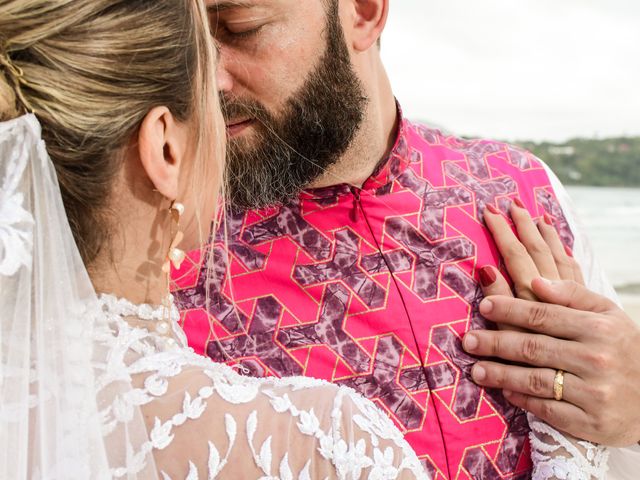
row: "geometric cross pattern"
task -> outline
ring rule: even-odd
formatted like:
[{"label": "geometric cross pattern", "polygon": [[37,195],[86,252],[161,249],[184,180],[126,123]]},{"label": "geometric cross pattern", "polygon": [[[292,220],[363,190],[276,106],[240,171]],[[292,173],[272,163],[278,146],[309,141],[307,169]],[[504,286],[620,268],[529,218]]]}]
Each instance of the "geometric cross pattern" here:
[{"label": "geometric cross pattern", "polygon": [[[469,377],[475,359],[464,352],[460,342],[465,331],[489,326],[477,309],[483,295],[477,281],[477,269],[487,264],[500,265],[480,213],[490,204],[503,209],[516,196],[522,198],[536,217],[548,212],[569,247],[573,237],[543,167],[531,154],[501,143],[458,139],[401,119],[396,144],[387,161],[364,183],[361,196],[346,184],[317,189],[281,206],[253,212],[230,211],[225,218],[225,234],[217,232],[203,256],[214,255],[214,276],[204,268],[194,274],[192,287],[175,292],[179,307],[186,311],[201,310],[204,314],[183,322],[192,346],[216,361],[242,364],[251,375],[308,375],[351,387],[377,403],[397,424],[435,479],[525,479],[531,472],[527,456],[528,427],[524,413],[507,403],[500,391],[478,388]],[[195,321],[211,322],[196,330]],[[355,204],[363,215],[353,215]]]}]

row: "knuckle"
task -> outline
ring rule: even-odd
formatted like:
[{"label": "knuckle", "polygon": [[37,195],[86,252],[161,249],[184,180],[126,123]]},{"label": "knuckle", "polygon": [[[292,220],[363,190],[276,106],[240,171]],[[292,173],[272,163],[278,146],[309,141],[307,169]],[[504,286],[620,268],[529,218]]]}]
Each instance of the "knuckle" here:
[{"label": "knuckle", "polygon": [[533,364],[538,363],[542,358],[543,351],[543,347],[540,341],[535,337],[530,336],[525,339],[523,343],[522,349],[522,353],[524,358],[526,362]]},{"label": "knuckle", "polygon": [[613,363],[611,356],[608,353],[601,351],[597,352],[589,352],[587,355],[587,360],[593,372],[601,374],[609,372],[611,370]]},{"label": "knuckle", "polygon": [[533,255],[543,255],[551,257],[551,251],[549,247],[545,242],[541,241],[533,241],[528,244],[527,247],[528,252]]},{"label": "knuckle", "polygon": [[510,322],[518,317],[518,313],[516,305],[516,301],[513,299],[509,299],[502,302],[503,314],[504,319]]},{"label": "knuckle", "polygon": [[539,329],[544,327],[547,323],[548,318],[550,314],[549,308],[545,304],[535,303],[531,308],[529,313],[528,322],[528,326],[533,329]]},{"label": "knuckle", "polygon": [[[569,260],[566,258],[559,258],[561,259],[556,259],[556,264],[558,268],[564,271],[573,272],[574,268],[573,262]],[[573,282],[573,278],[569,278],[571,279],[564,279],[567,280],[572,280]]]},{"label": "knuckle", "polygon": [[528,252],[526,248],[523,244],[518,241],[512,241],[505,246],[505,250],[504,255],[510,258],[520,258],[528,256]]},{"label": "knuckle", "polygon": [[557,416],[555,412],[553,403],[548,401],[546,402],[542,402],[540,406],[540,413],[541,417],[547,421],[547,422],[556,425],[556,420],[555,422]]},{"label": "knuckle", "polygon": [[594,391],[592,392],[594,400],[600,405],[603,406],[609,405],[613,402],[614,398],[613,391],[609,386],[601,386],[594,388]]},{"label": "knuckle", "polygon": [[550,389],[545,380],[542,371],[538,370],[532,370],[528,375],[528,389],[531,394],[537,397],[546,397],[550,394]]},{"label": "knuckle", "polygon": [[493,335],[491,339],[490,346],[491,355],[494,356],[498,356],[501,354],[502,344],[502,339],[501,341],[502,336],[498,333],[494,335]]}]

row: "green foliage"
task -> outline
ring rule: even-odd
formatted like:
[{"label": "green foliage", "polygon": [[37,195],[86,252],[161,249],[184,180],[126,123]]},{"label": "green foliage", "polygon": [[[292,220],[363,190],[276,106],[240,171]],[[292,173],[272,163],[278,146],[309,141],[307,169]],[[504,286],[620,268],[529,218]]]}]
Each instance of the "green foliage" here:
[{"label": "green foliage", "polygon": [[524,142],[517,142],[517,144],[530,151],[547,163],[558,176],[563,183],[570,185],[608,186],[615,187],[640,187],[640,137],[605,139],[574,139],[563,144]]}]

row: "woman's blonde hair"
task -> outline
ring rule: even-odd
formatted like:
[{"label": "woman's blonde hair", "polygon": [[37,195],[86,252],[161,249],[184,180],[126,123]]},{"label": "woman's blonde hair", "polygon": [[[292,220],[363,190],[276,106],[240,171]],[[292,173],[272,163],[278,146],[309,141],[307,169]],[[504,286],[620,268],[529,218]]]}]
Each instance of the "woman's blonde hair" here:
[{"label": "woman's blonde hair", "polygon": [[[222,142],[217,142],[209,127],[222,127],[212,123],[208,105],[215,104],[216,89],[213,83],[213,53],[209,33],[206,10],[201,0],[1,0],[0,5],[0,122],[33,110],[42,125],[44,139],[56,169],[67,214],[83,259],[89,264],[109,245],[111,231],[107,206],[115,177],[122,165],[119,154],[137,131],[146,114],[155,106],[167,106],[178,121],[195,120],[200,129],[198,137],[200,168],[211,168],[201,164],[211,162],[220,165],[224,157]],[[191,173],[194,179],[201,178],[196,171]],[[219,151],[212,151],[215,143]]]}]

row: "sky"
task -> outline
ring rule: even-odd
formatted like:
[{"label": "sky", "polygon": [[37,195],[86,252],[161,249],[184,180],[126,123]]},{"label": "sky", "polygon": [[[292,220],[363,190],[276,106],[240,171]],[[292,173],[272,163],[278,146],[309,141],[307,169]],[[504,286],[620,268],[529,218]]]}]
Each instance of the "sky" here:
[{"label": "sky", "polygon": [[572,137],[605,137],[640,134],[640,0],[391,0],[390,16],[382,41],[382,55],[395,92],[407,117],[441,126],[454,133],[510,140],[547,140],[561,143]]}]

